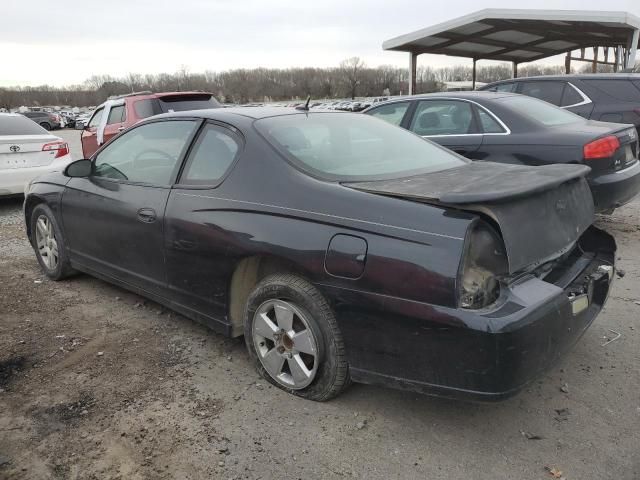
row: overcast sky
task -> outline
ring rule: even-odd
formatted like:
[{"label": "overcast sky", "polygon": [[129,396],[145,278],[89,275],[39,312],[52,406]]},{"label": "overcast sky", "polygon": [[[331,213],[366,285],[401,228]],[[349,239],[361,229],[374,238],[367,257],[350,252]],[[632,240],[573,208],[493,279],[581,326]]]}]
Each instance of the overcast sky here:
[{"label": "overcast sky", "polygon": [[[192,72],[217,71],[243,67],[335,66],[346,57],[359,56],[370,66],[385,64],[406,66],[408,54],[401,52],[383,52],[381,46],[384,40],[485,8],[544,8],[625,10],[640,16],[640,0],[609,0],[605,3],[598,0],[543,0],[515,5],[507,0],[444,0],[438,1],[408,0],[108,0],[103,2],[58,0],[0,0],[0,86],[49,84],[54,85],[78,84],[94,74],[124,75],[129,72],[144,73],[174,72],[184,65]],[[421,55],[418,64],[437,66],[470,63],[468,59]]]}]

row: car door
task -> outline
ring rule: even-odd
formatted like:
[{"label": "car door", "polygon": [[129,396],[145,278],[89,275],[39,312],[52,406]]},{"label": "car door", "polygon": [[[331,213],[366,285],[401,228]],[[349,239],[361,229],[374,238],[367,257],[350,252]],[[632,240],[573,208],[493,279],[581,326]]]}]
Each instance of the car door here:
[{"label": "car door", "polygon": [[99,151],[93,159],[92,172],[88,178],[72,178],[65,189],[61,207],[64,230],[72,263],[152,293],[161,294],[166,286],[166,273],[163,242],[163,224],[164,212],[171,187],[187,146],[191,141],[199,121],[188,119],[171,119],[142,124],[119,137]]},{"label": "car door", "polygon": [[103,143],[106,143],[125,129],[126,115],[126,109],[124,103],[119,105],[112,105],[109,112],[103,135]]},{"label": "car door", "polygon": [[101,120],[104,111],[104,107],[99,107],[93,114],[88,123],[85,127],[81,135],[81,141],[84,158],[89,158],[98,150],[97,135],[97,129]]},{"label": "car door", "polygon": [[413,132],[437,143],[459,154],[471,159],[480,146],[482,139],[472,107],[472,103],[464,100],[443,98],[430,99],[418,101],[408,127]]},{"label": "car door", "polygon": [[238,240],[233,236],[238,216],[229,210],[228,202],[220,198],[225,196],[220,191],[222,182],[240,154],[243,144],[242,138],[232,127],[210,122],[203,126],[189,154],[179,180],[170,193],[165,218],[165,233],[168,285],[173,299],[182,306],[214,318],[223,319],[226,314],[226,295],[228,287],[227,281],[235,265]]}]

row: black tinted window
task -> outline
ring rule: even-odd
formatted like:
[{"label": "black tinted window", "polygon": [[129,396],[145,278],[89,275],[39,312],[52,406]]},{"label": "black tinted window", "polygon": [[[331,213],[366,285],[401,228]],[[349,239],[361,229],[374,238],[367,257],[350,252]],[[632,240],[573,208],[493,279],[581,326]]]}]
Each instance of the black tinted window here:
[{"label": "black tinted window", "polygon": [[155,111],[154,106],[154,100],[146,100],[141,100],[134,102],[134,108],[136,115],[140,118],[146,118],[154,115],[161,112]]},{"label": "black tinted window", "polygon": [[239,144],[231,132],[223,128],[211,125],[207,125],[199,137],[189,157],[180,181],[181,184],[197,184],[214,185],[221,179],[236,157],[239,150]]},{"label": "black tinted window", "polygon": [[169,96],[161,97],[159,100],[160,108],[163,113],[174,111],[182,111],[215,108],[219,106],[219,104],[212,96],[207,94],[208,95],[191,95]]},{"label": "black tinted window", "polygon": [[601,91],[613,98],[624,101],[633,102],[640,102],[640,91],[631,81],[623,79],[586,79],[581,80],[588,85]]},{"label": "black tinted window", "polygon": [[114,106],[111,108],[107,122],[107,124],[111,124],[120,123],[125,121],[125,105],[120,105],[118,106]]},{"label": "black tinted window", "polygon": [[561,106],[569,106],[577,104],[582,102],[583,100],[582,96],[570,85],[568,83],[564,90],[564,94],[563,94]]},{"label": "black tinted window", "polygon": [[545,81],[538,81],[534,82],[523,82],[519,93],[532,97],[540,99],[558,106],[561,105],[562,94],[565,86],[565,82]]},{"label": "black tinted window", "polygon": [[195,121],[166,121],[142,125],[119,136],[103,149],[95,160],[93,176],[160,185],[168,185],[185,146],[196,125]]},{"label": "black tinted window", "polygon": [[0,135],[35,135],[46,134],[47,132],[35,122],[21,115],[8,115],[0,114]]}]

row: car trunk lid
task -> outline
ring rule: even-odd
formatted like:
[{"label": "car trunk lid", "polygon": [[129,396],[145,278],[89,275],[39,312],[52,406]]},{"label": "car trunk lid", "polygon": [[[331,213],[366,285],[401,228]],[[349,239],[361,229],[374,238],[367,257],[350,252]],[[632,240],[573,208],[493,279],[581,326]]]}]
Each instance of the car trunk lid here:
[{"label": "car trunk lid", "polygon": [[348,187],[371,193],[392,196],[475,212],[490,218],[497,224],[503,237],[509,264],[509,274],[538,266],[568,251],[594,220],[594,206],[590,190],[585,178],[590,169],[581,165],[563,165],[557,164],[538,167],[499,164],[490,162],[473,162],[462,166],[437,172],[396,179],[343,183]]},{"label": "car trunk lid", "polygon": [[52,163],[56,155],[56,151],[43,151],[43,146],[48,143],[59,141],[60,139],[52,135],[0,135],[0,170],[5,169],[25,168],[30,167],[46,166]]}]

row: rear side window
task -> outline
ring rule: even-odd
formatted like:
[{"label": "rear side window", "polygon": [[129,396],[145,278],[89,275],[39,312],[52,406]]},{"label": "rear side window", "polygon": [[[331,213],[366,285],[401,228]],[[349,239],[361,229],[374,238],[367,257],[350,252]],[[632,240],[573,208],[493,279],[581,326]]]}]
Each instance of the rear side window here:
[{"label": "rear side window", "polygon": [[4,115],[0,114],[0,136],[5,135],[36,135],[47,134],[46,130],[45,130],[36,123],[28,118],[23,116],[13,115]]},{"label": "rear side window", "polygon": [[564,82],[550,81],[537,81],[535,82],[522,82],[521,89],[519,93],[542,100],[560,107],[565,84]]},{"label": "rear side window", "polygon": [[477,110],[483,132],[484,133],[505,133],[504,129],[486,110],[479,108]]},{"label": "rear side window", "polygon": [[224,128],[213,125],[206,125],[204,129],[199,136],[188,159],[179,183],[189,185],[215,185],[220,181],[237,156],[240,148],[239,142],[231,132]]},{"label": "rear side window", "polygon": [[597,89],[609,96],[618,100],[637,103],[640,102],[640,90],[631,81],[624,79],[584,79],[583,82],[589,86]]},{"label": "rear side window", "polygon": [[401,102],[380,106],[366,113],[370,115],[386,121],[394,125],[399,126],[409,106],[409,102]]},{"label": "rear side window", "polygon": [[138,118],[147,118],[161,112],[155,111],[154,106],[154,101],[149,99],[145,100],[139,100],[134,102],[134,109]]},{"label": "rear side window", "polygon": [[583,97],[576,91],[577,90],[568,83],[564,90],[564,93],[562,99],[561,106],[570,106],[575,105],[584,101]]},{"label": "rear side window", "polygon": [[159,97],[160,108],[163,113],[181,111],[206,109],[219,107],[219,104],[211,95],[208,94],[204,95],[180,95]]},{"label": "rear side window", "polygon": [[111,108],[107,122],[109,125],[117,123],[121,123],[125,121],[125,105],[118,105]]}]

